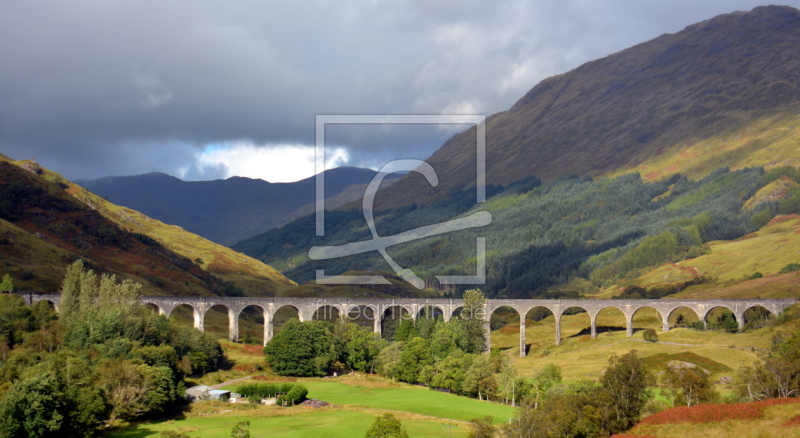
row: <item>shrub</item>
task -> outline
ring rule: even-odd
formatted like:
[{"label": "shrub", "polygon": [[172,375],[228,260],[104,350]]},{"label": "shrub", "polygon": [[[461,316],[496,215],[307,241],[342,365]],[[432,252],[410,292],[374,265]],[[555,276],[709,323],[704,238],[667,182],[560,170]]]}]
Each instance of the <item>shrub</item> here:
[{"label": "shrub", "polygon": [[304,386],[300,385],[294,385],[289,392],[284,395],[279,396],[276,401],[277,404],[281,406],[292,406],[303,401],[307,397],[308,391]]},{"label": "shrub", "polygon": [[408,438],[408,433],[399,420],[395,418],[393,414],[387,413],[377,417],[372,425],[365,435],[366,438]]},{"label": "shrub", "polygon": [[798,263],[789,263],[780,270],[779,273],[787,273],[796,271],[800,270],[800,264]]},{"label": "shrub", "polygon": [[144,244],[148,246],[159,246],[162,244],[155,239],[148,235],[140,233],[131,233],[131,234],[135,239]]},{"label": "shrub", "polygon": [[643,333],[643,337],[645,341],[652,342],[658,342],[658,336],[655,330],[653,329],[645,329]]}]

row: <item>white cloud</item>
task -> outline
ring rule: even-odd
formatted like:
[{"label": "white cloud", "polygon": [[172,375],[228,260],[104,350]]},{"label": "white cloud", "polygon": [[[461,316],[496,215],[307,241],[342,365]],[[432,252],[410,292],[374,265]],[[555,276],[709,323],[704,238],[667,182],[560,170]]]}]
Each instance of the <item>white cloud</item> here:
[{"label": "white cloud", "polygon": [[[307,178],[316,174],[315,167],[315,147],[300,144],[282,145],[256,145],[250,142],[235,142],[226,144],[209,146],[198,157],[197,166],[203,168],[217,168],[224,166],[227,170],[225,177],[238,176],[261,179],[271,182],[292,182]],[[326,169],[347,165],[350,159],[348,151],[344,148],[326,148]],[[187,172],[183,172],[179,177],[184,178]]]}]

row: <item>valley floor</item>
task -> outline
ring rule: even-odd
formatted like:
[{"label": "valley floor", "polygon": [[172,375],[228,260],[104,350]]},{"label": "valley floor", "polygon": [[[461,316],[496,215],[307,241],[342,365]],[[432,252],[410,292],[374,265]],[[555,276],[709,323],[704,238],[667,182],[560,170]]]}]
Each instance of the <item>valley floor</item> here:
[{"label": "valley floor", "polygon": [[[287,408],[215,402],[194,403],[181,419],[136,425],[107,435],[113,437],[158,437],[162,431],[175,430],[193,437],[228,437],[232,428],[240,421],[250,421],[252,436],[291,437],[362,437],[376,416],[389,411],[400,419],[412,437],[440,437],[449,432],[446,425],[452,424],[451,437],[467,436],[469,420],[491,415],[496,425],[515,416],[515,407],[447,394],[374,376],[353,375],[333,378],[298,379],[309,391],[308,397],[323,400],[334,405],[317,409],[297,407]],[[596,379],[612,354],[622,355],[635,348],[657,374],[669,359],[692,360],[711,371],[717,390],[724,396],[734,390],[723,377],[734,377],[737,368],[757,361],[757,352],[766,349],[776,329],[768,327],[735,334],[713,331],[702,332],[684,328],[675,328],[666,333],[658,332],[659,343],[643,342],[641,328],[660,327],[660,322],[643,315],[635,325],[637,331],[631,339],[626,336],[616,315],[605,315],[598,325],[603,328],[595,341],[584,333],[588,325],[588,315],[578,314],[563,317],[562,324],[564,338],[560,346],[555,346],[553,340],[554,327],[551,317],[536,323],[528,322],[527,336],[529,352],[528,357],[519,357],[518,325],[510,324],[492,333],[492,345],[511,356],[520,376],[531,377],[545,364],[552,363],[562,368],[565,380]],[[257,369],[263,358],[260,347],[222,342],[229,357],[236,364],[232,370],[214,373],[194,383],[217,384],[245,376],[264,374]],[[728,437],[787,436],[783,431],[772,435],[726,434],[731,430],[747,430],[740,424],[729,421],[723,424],[672,424],[641,428],[642,436],[668,437],[677,436],[724,436]],[[800,414],[800,404],[770,407],[763,418],[756,420],[765,424],[782,424]],[[245,380],[228,385],[225,389],[235,390],[237,386],[249,382]],[[666,403],[666,399],[656,390],[657,398]]]}]

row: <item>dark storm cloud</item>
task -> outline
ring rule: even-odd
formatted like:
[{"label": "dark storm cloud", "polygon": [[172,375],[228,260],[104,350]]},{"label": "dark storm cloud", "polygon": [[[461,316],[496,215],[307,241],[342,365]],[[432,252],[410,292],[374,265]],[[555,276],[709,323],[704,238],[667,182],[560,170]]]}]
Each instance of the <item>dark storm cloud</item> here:
[{"label": "dark storm cloud", "polygon": [[[541,79],[701,20],[739,9],[748,10],[759,4],[752,1],[689,2],[591,1],[467,2],[460,1],[286,2],[102,2],[74,1],[4,2],[0,23],[0,151],[15,158],[35,157],[44,165],[75,179],[159,171],[202,179],[225,176],[225,167],[198,166],[198,155],[207,144],[243,141],[258,145],[314,144],[314,114],[371,113],[492,113],[506,109]],[[400,135],[390,129],[367,136],[356,128],[342,131],[337,141],[350,149],[351,164],[366,164],[394,157],[427,156],[453,132],[440,129],[422,129]]]}]

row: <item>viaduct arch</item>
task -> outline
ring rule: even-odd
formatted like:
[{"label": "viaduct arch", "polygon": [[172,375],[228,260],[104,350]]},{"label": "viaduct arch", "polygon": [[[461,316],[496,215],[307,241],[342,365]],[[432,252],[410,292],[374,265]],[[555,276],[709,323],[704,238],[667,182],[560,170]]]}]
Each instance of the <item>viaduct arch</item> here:
[{"label": "viaduct arch", "polygon": [[[155,307],[159,313],[168,317],[177,306],[186,305],[193,309],[194,326],[202,331],[204,327],[204,318],[209,308],[220,305],[228,309],[229,323],[229,338],[235,342],[239,336],[239,316],[246,307],[255,306],[263,310],[264,324],[264,344],[272,338],[275,311],[286,306],[295,307],[300,321],[309,321],[320,307],[327,306],[337,309],[340,316],[358,314],[367,315],[364,309],[371,309],[374,331],[380,334],[382,317],[388,308],[400,307],[408,311],[409,317],[416,318],[422,316],[426,307],[435,308],[440,311],[444,320],[448,322],[463,305],[463,301],[459,299],[412,299],[325,298],[219,297],[189,297],[143,296],[141,302]],[[491,314],[500,307],[510,307],[520,315],[520,355],[525,356],[526,347],[525,330],[525,317],[529,311],[537,307],[547,308],[555,316],[555,344],[561,344],[561,317],[566,308],[577,307],[584,309],[589,315],[591,322],[591,339],[597,336],[597,314],[605,308],[617,308],[625,315],[627,336],[633,336],[633,317],[638,310],[649,307],[655,309],[661,318],[663,332],[669,331],[669,318],[676,309],[683,307],[693,310],[701,321],[705,322],[707,316],[714,308],[721,307],[729,309],[734,315],[740,329],[744,327],[744,312],[759,305],[775,315],[799,301],[794,298],[776,299],[664,300],[627,300],[623,299],[585,300],[488,299],[485,305],[485,313],[474,316],[482,319],[488,341],[490,329],[489,322]],[[22,293],[28,306],[40,300],[50,301],[57,310],[61,300],[60,294]]]}]

